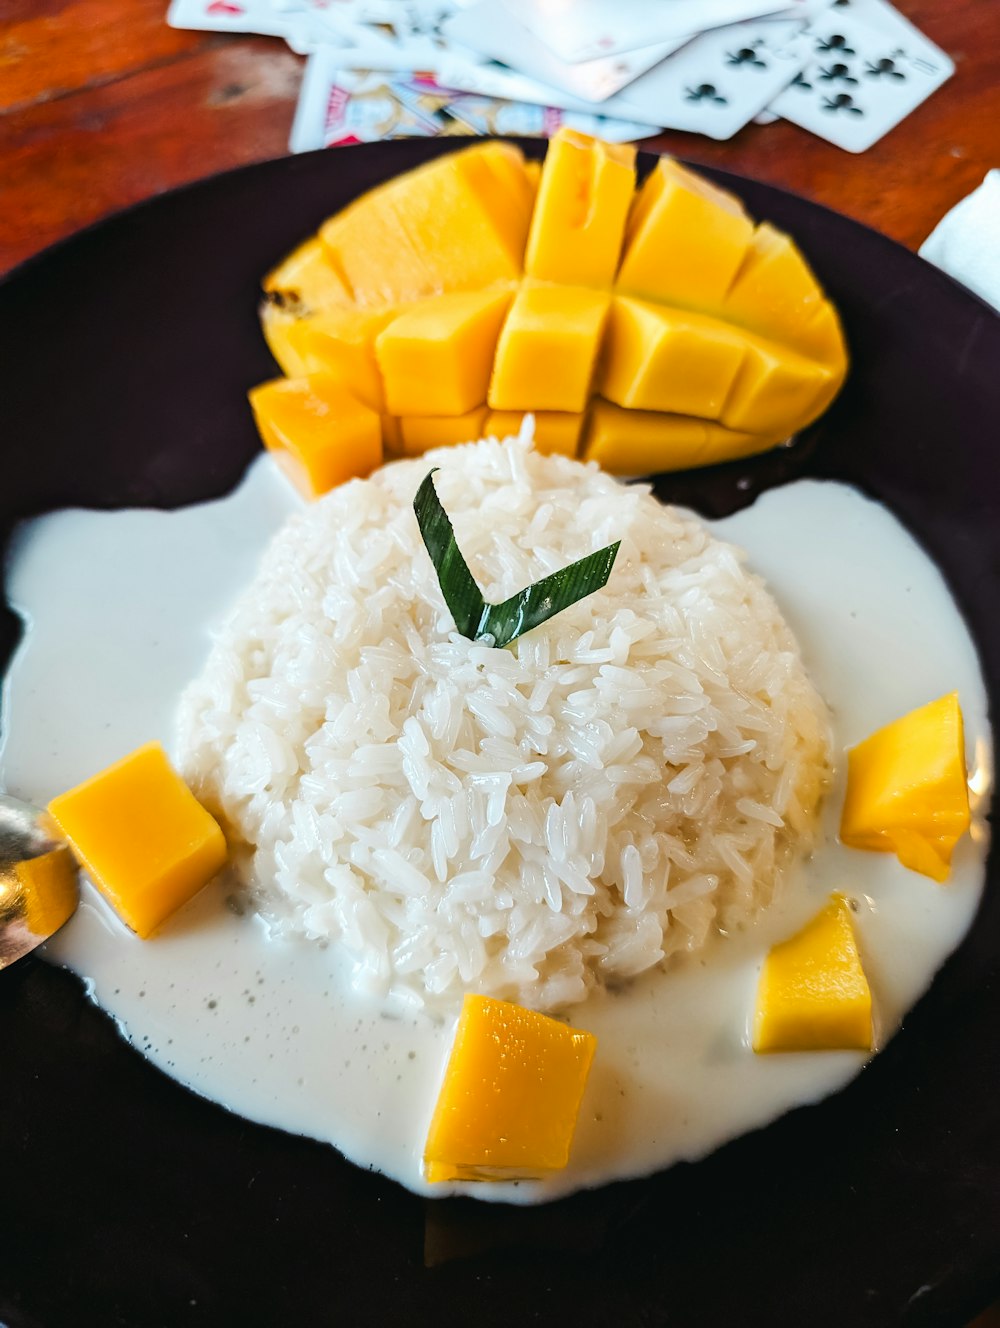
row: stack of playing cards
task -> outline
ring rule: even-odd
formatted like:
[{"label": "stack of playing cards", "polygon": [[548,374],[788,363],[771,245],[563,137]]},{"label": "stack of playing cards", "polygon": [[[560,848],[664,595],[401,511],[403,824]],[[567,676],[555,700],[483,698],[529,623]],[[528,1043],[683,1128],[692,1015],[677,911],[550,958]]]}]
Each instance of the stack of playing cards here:
[{"label": "stack of playing cards", "polygon": [[285,38],[293,50],[309,57],[290,145],[293,151],[394,137],[480,134],[549,135],[562,123],[616,142],[638,139],[665,129],[687,130],[726,140],[751,120],[786,119],[851,152],[864,152],[953,74],[954,63],[884,0],[172,0],[167,19],[175,27],[268,34]]}]

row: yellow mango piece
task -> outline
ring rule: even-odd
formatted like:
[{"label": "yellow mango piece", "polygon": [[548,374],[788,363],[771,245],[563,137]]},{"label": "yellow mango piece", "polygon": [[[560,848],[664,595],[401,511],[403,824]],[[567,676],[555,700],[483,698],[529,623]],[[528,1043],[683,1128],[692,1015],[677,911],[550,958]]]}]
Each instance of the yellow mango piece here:
[{"label": "yellow mango piece", "polygon": [[699,310],[717,307],[729,289],[753,239],[754,225],[737,199],[666,156],[659,161],[636,195],[627,225],[623,257],[617,283],[623,293],[676,306]]},{"label": "yellow mango piece", "polygon": [[299,246],[280,264],[264,278],[262,285],[268,299],[266,303],[301,316],[338,306],[347,306],[351,301],[351,295],[341,275],[332,262],[319,237],[314,236]]},{"label": "yellow mango piece", "polygon": [[823,301],[823,293],[804,258],[790,237],[766,223],[760,223],[754,232],[751,244],[722,304],[723,316],[764,336],[797,347],[796,339],[802,326],[807,323]]},{"label": "yellow mango piece", "polygon": [[260,311],[262,329],[268,348],[283,373],[291,377],[301,376],[307,372],[307,364],[296,344],[299,329],[305,320],[273,304],[264,304]]},{"label": "yellow mango piece", "polygon": [[541,1177],[567,1164],[580,1105],[596,1045],[593,1035],[513,1004],[477,995],[466,995],[425,1148],[424,1165],[428,1181],[525,1179]]},{"label": "yellow mango piece", "polygon": [[382,462],[381,424],[380,415],[353,396],[336,375],[315,373],[302,378],[273,380],[252,389],[248,395],[261,439],[305,497],[316,498],[347,479],[366,476]]},{"label": "yellow mango piece", "polygon": [[453,290],[474,290],[520,277],[533,195],[520,152],[508,144],[489,142],[440,158],[370,191],[320,227],[320,237],[336,269],[341,272],[354,300],[365,305],[398,304]]},{"label": "yellow mango piece", "polygon": [[285,374],[292,377],[307,373],[307,363],[300,350],[296,337],[301,322],[324,310],[349,307],[351,297],[340,275],[330,261],[320,239],[317,235],[301,245],[265,277],[262,283],[265,295],[260,314],[264,335],[273,356]]},{"label": "yellow mango piece", "polygon": [[128,926],[146,939],[166,918],[193,897],[223,866],[228,852],[222,830],[172,768],[161,746],[153,741],[73,789],[53,799],[47,808],[87,871]]},{"label": "yellow mango piece", "polygon": [[525,285],[517,292],[500,333],[488,396],[489,405],[493,410],[582,412],[585,408],[610,302],[609,294],[571,286]]},{"label": "yellow mango piece", "polygon": [[832,367],[839,379],[843,378],[848,366],[848,354],[844,336],[837,313],[829,301],[823,300],[813,311],[807,321],[802,324],[790,341],[799,353],[816,359]]},{"label": "yellow mango piece", "polygon": [[507,291],[490,289],[483,291],[442,295],[415,305],[389,323],[376,338],[375,351],[385,390],[386,407],[391,413],[403,416],[465,414],[485,400],[498,336],[512,296]]},{"label": "yellow mango piece", "polygon": [[[480,143],[477,148],[463,150],[466,157],[465,168],[472,183],[481,188],[495,201],[498,214],[506,230],[507,241],[511,254],[517,257],[519,265],[523,267],[523,256],[526,239],[537,194],[540,169],[531,172],[521,150],[508,142]],[[540,163],[532,163],[538,169]]]},{"label": "yellow mango piece", "polygon": [[[583,413],[540,411],[533,413],[534,425],[534,443],[536,450],[544,455],[557,454],[573,457],[577,455],[581,437],[587,416]],[[493,411],[488,415],[485,426],[486,434],[500,439],[515,436],[519,433],[526,411]]]},{"label": "yellow mango piece", "polygon": [[398,421],[402,450],[404,456],[416,456],[439,446],[447,446],[479,440],[484,434],[488,411],[484,404],[464,414],[451,416],[434,416],[400,417]]},{"label": "yellow mango piece", "polygon": [[716,422],[690,416],[627,409],[596,398],[591,408],[581,459],[596,461],[612,474],[641,475],[717,464],[755,454],[776,445],[777,439],[728,429]]},{"label": "yellow mango piece", "polygon": [[571,129],[560,128],[550,141],[543,167],[525,253],[525,274],[531,277],[549,281],[601,287],[611,285],[617,270],[624,232],[635,183],[635,147],[605,143]]},{"label": "yellow mango piece", "polygon": [[636,409],[672,412],[717,419],[732,387],[746,350],[745,334],[720,321],[701,314],[675,310],[618,295],[612,301],[598,381],[601,395],[619,405]]},{"label": "yellow mango piece", "polygon": [[839,837],[849,847],[895,853],[903,865],[941,883],[947,879],[955,844],[969,829],[970,817],[962,714],[957,693],[949,693],[887,725],[849,751],[847,785]]},{"label": "yellow mango piece", "polygon": [[745,353],[729,395],[721,412],[721,421],[727,427],[738,431],[785,436],[805,426],[828,405],[840,384],[841,378],[831,367],[806,358],[776,343],[754,338],[747,334]]},{"label": "yellow mango piece", "polygon": [[328,373],[334,376],[358,398],[373,410],[381,412],[386,410],[382,379],[376,358],[375,345],[377,336],[398,314],[398,310],[390,309],[377,310],[346,308],[331,311],[297,323],[289,333],[289,339],[304,366],[303,373],[289,375],[295,377],[318,373]]},{"label": "yellow mango piece", "polygon": [[754,1052],[853,1049],[871,1051],[873,1039],[871,993],[862,966],[852,923],[850,906],[843,896],[834,894],[825,908],[798,934],[773,948],[766,958],[759,983],[753,1033]]}]

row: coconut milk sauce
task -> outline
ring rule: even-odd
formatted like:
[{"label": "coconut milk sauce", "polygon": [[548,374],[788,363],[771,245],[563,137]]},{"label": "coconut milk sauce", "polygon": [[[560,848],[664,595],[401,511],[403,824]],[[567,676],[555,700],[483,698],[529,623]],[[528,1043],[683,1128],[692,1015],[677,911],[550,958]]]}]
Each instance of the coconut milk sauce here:
[{"label": "coconut milk sauce", "polygon": [[[877,1043],[883,1046],[972,922],[984,879],[986,802],[992,774],[985,691],[972,641],[936,568],[887,510],[837,482],[801,481],[762,495],[750,509],[711,525],[716,533],[746,548],[801,642],[807,665],[833,712],[836,781],[825,810],[825,842],[763,921],[748,934],[725,938],[618,993],[597,996],[569,1011],[570,1022],[594,1031],[599,1044],[568,1169],[544,1182],[429,1188],[420,1177],[422,1149],[455,1023],[374,1007],[355,996],[337,948],[269,939],[259,918],[241,913],[231,883],[220,878],[145,943],[130,933],[88,884],[77,915],[44,950],[48,960],[72,968],[134,1046],[173,1077],[242,1116],[329,1142],[349,1157],[427,1195],[466,1191],[487,1199],[533,1202],[696,1157],[798,1105],[829,1095],[857,1073],[866,1056],[850,1052],[754,1055],[747,1038],[760,966],[767,949],[806,922],[836,889],[857,900],[857,930],[875,1002]],[[274,465],[262,457],[227,499],[178,511],[61,512],[27,523],[16,536],[6,576],[7,596],[27,625],[4,685],[0,777],[9,792],[41,804],[152,737],[171,747],[176,698],[202,666],[210,628],[250,580],[264,544],[299,502]],[[976,822],[974,836],[959,844],[950,881],[943,887],[903,869],[892,856],[846,850],[836,842],[846,748],[902,713],[955,688],[961,694]]]}]

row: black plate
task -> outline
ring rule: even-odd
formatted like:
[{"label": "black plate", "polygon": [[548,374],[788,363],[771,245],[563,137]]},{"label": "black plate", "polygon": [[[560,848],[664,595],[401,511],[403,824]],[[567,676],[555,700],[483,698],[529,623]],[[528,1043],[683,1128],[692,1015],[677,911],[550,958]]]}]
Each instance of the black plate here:
[{"label": "black plate", "polygon": [[[511,1325],[523,1323],[807,1326],[961,1324],[1000,1290],[1000,972],[1000,901],[996,854],[975,928],[889,1046],[844,1093],[725,1147],[703,1162],[524,1212],[452,1200],[430,1204],[342,1160],[332,1149],[245,1122],[179,1087],[126,1046],[74,977],[30,958],[0,976],[0,1318],[11,1328],[207,1325]],[[3,539],[19,517],[68,504],[174,506],[223,494],[237,481],[258,449],[244,391],[275,372],[254,315],[260,274],[328,214],[371,185],[456,145],[415,140],[280,160],[205,181],[124,213],[41,255],[0,284]],[[794,233],[843,314],[855,365],[835,408],[792,449],[728,468],[663,479],[659,492],[716,513],[735,509],[762,489],[803,474],[855,482],[895,511],[940,564],[979,644],[994,714],[1000,680],[998,433],[1000,426],[1000,319],[950,280],[881,236],[802,200],[765,186],[720,175],[752,210]],[[0,659],[10,654],[18,627],[8,613],[0,623]]]}]

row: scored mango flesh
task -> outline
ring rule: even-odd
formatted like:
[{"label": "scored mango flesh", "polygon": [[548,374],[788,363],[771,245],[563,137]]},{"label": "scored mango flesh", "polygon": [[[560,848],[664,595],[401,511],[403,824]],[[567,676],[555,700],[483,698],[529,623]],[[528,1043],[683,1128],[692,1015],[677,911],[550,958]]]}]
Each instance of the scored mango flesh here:
[{"label": "scored mango flesh", "polygon": [[949,693],[883,727],[848,752],[848,778],[840,830],[841,841],[849,847],[895,853],[903,865],[940,883],[948,878],[954,846],[969,829],[970,815],[962,714],[957,693]]},{"label": "scored mango flesh", "polygon": [[597,1042],[593,1035],[522,1007],[480,995],[466,995],[424,1151],[424,1170],[428,1181],[482,1180],[488,1181],[538,1178],[567,1165],[579,1109]]},{"label": "scored mango flesh", "polygon": [[[794,242],[767,222],[756,224],[737,198],[670,158],[662,158],[637,189],[634,151],[563,128],[551,141],[541,169],[508,143],[489,142],[443,156],[368,192],[326,222],[266,277],[262,320],[269,347],[288,377],[333,373],[369,408],[381,414],[384,457],[428,448],[431,421],[447,419],[438,443],[467,441],[469,424],[480,410],[515,432],[525,412],[580,419],[579,429],[566,425],[548,449],[595,460],[615,473],[653,472],[722,462],[755,454],[783,442],[826,410],[844,380],[848,361],[839,319]],[[267,412],[257,405],[258,424],[267,427]]]}]

